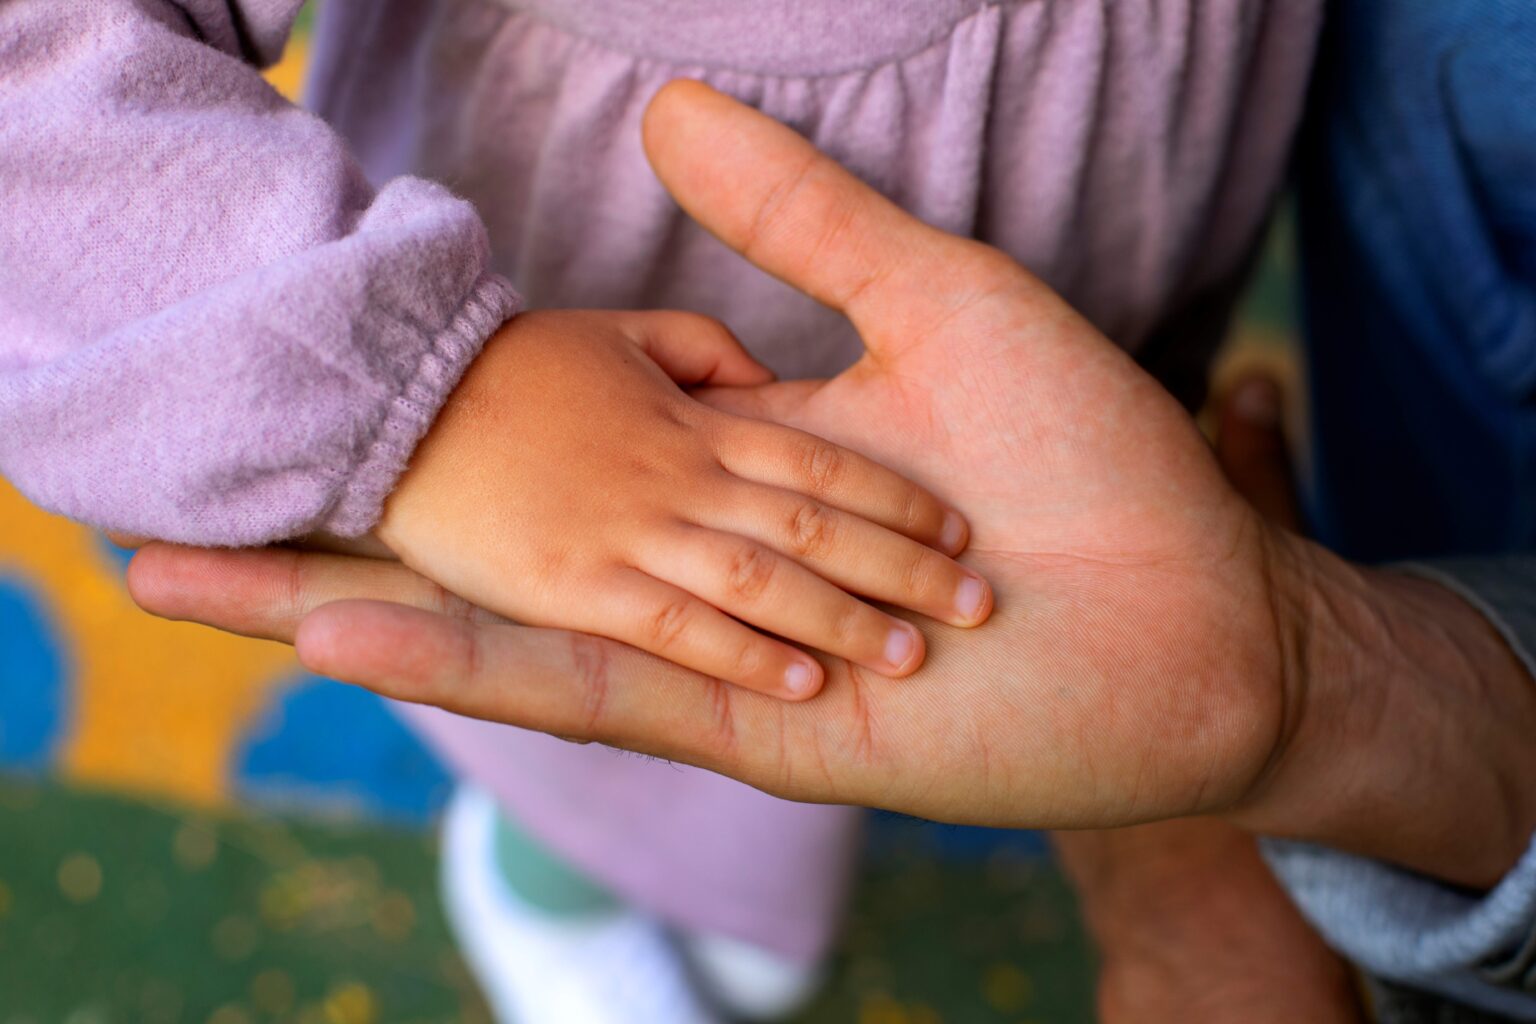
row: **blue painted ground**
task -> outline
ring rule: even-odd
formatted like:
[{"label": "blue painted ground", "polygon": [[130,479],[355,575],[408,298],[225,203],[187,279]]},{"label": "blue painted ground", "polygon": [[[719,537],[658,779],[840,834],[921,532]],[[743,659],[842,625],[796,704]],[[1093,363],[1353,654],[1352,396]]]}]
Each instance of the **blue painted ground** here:
[{"label": "blue painted ground", "polygon": [[0,765],[32,771],[46,770],[63,727],[67,697],[67,667],[61,643],[41,607],[20,580],[0,576]]}]

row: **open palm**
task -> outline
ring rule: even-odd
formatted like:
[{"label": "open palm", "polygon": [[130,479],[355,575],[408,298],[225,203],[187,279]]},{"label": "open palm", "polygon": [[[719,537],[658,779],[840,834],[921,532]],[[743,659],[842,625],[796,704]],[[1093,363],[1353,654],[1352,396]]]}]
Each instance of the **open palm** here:
[{"label": "open palm", "polygon": [[[867,343],[867,356],[837,379],[705,393],[703,400],[794,425],[882,459],[966,512],[973,530],[967,560],[992,581],[998,606],[990,623],[970,632],[927,623],[930,657],[919,673],[898,681],[835,662],[822,695],[798,705],[735,689],[602,640],[401,608],[401,604],[443,608],[441,595],[400,567],[320,556],[198,555],[166,549],[143,554],[137,576],[151,609],[176,613],[198,558],[222,558],[223,600],[204,587],[196,618],[245,631],[284,635],[300,611],[325,603],[299,629],[299,651],[311,667],[409,700],[700,764],[790,798],[869,804],[945,819],[1004,825],[1103,826],[1234,806],[1252,792],[1278,748],[1287,723],[1286,646],[1269,579],[1285,545],[1229,487],[1188,416],[1161,387],[1039,282],[994,250],[929,229],[873,193],[791,131],[696,83],[675,83],[660,94],[647,117],[647,147],[659,176],[695,218],[754,262],[849,315]],[[297,605],[230,597],[295,568],[302,576]],[[391,605],[331,600],[384,597]]]},{"label": "open palm", "polygon": [[[1281,647],[1267,582],[1268,531],[1229,487],[1191,420],[1166,391],[1048,289],[994,250],[923,227],[772,121],[744,118],[722,98],[688,86],[687,94],[660,99],[648,122],[648,149],[663,181],[697,219],[752,260],[852,317],[869,351],[855,367],[823,385],[791,383],[704,397],[837,440],[900,468],[967,513],[973,528],[969,559],[994,584],[999,605],[991,624],[971,634],[929,625],[931,659],[921,675],[895,684],[843,664],[823,700],[845,706],[809,735],[819,761],[844,762],[846,780],[864,759],[878,764],[872,778],[906,780],[912,791],[882,794],[882,802],[917,808],[930,769],[992,779],[975,791],[976,819],[1062,822],[1119,811],[1129,820],[1235,801],[1267,762],[1283,720]],[[707,161],[688,160],[708,139],[714,155]],[[893,761],[911,765],[906,777],[888,770]]]}]

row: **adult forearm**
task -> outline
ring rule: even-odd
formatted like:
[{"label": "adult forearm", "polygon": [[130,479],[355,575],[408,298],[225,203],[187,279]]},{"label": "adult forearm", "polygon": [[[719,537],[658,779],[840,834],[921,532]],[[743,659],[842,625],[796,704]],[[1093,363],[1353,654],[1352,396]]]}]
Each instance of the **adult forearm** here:
[{"label": "adult forearm", "polygon": [[1485,888],[1498,880],[1520,858],[1536,828],[1536,683],[1490,621],[1458,595],[1437,583],[1394,571],[1356,567],[1312,544],[1288,536],[1282,541],[1277,580],[1294,655],[1285,738],[1276,757],[1232,819],[1262,833],[1312,841],[1390,862],[1460,885]]},{"label": "adult forearm", "polygon": [[1099,1013],[1104,1024],[1199,1020],[1211,1024],[1307,1021],[1334,1024],[1363,1020],[1349,970],[1310,927],[1276,881],[1250,834],[1221,822],[1199,817],[1119,829],[1054,833],[1053,840],[1060,863],[1077,892],[1081,914],[1099,950]]}]

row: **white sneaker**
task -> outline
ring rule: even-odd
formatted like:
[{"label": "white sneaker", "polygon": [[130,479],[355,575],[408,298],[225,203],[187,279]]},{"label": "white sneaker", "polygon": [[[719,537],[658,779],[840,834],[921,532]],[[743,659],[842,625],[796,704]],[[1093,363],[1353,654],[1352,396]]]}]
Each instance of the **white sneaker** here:
[{"label": "white sneaker", "polygon": [[715,1003],[737,1018],[750,1021],[772,1021],[786,1017],[807,1005],[826,981],[825,962],[807,964],[789,959],[756,945],[722,935],[688,931],[679,937],[679,942],[700,985]]},{"label": "white sneaker", "polygon": [[459,946],[499,1024],[719,1024],[692,987],[680,957],[657,922],[635,910],[623,909],[598,915],[568,917],[550,914],[524,901],[503,878],[496,864],[494,840],[498,811],[494,801],[480,789],[459,785],[444,815],[441,860],[441,881],[446,915]]}]

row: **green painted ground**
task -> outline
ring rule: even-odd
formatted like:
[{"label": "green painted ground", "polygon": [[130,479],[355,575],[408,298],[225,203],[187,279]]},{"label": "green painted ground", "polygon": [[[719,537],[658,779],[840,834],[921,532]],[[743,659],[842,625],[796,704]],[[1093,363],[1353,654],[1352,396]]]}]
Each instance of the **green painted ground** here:
[{"label": "green painted ground", "polygon": [[[116,797],[68,790],[50,783],[0,779],[0,1024],[203,1024],[425,1022],[477,1022],[489,1019],[449,941],[436,901],[432,837],[419,832],[264,816],[208,816]],[[899,842],[875,856],[859,892],[834,982],[802,1022],[886,1024],[1072,1022],[1090,1020],[1089,960],[1070,897],[1047,861],[1006,850],[978,863],[955,862]]]}]

